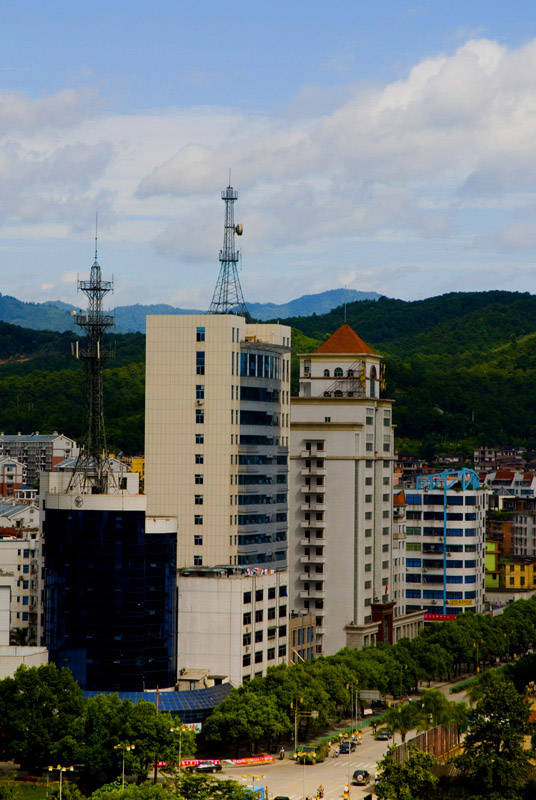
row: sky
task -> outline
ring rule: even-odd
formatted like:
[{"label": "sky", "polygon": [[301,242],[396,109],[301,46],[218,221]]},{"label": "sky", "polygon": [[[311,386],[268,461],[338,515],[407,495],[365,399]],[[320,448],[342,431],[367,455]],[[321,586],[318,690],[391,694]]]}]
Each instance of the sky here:
[{"label": "sky", "polygon": [[238,194],[234,215],[244,226],[240,279],[247,302],[284,302],[301,295],[344,286],[411,300],[449,292],[494,289],[536,292],[536,19],[533,2],[363,0],[272,0],[266,4],[228,0],[200,0],[196,3],[95,0],[90,4],[5,0],[0,29],[0,292],[25,300],[77,302],[76,278],[86,278],[93,260],[95,213],[99,215],[99,260],[105,278],[115,277],[114,305],[166,303],[187,308],[207,308],[218,276],[224,206],[220,194],[230,179]]}]

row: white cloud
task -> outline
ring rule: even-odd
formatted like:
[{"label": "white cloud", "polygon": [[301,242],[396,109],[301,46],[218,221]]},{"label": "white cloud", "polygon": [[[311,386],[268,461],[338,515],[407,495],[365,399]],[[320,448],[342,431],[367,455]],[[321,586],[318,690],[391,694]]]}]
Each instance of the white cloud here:
[{"label": "white cloud", "polygon": [[[381,242],[397,247],[405,263],[404,249],[416,244],[454,245],[474,255],[477,248],[519,251],[536,247],[535,227],[522,213],[536,201],[536,39],[514,50],[488,39],[469,39],[454,52],[422,60],[402,78],[380,86],[305,87],[275,115],[258,115],[249,109],[213,108],[168,108],[127,115],[104,113],[97,94],[71,89],[38,100],[0,92],[0,224],[11,233],[19,229],[26,236],[84,235],[89,242],[96,209],[108,241],[133,247],[152,241],[157,259],[174,273],[166,278],[166,295],[194,305],[205,303],[214,279],[189,268],[189,264],[212,264],[215,279],[222,236],[223,204],[217,199],[231,166],[233,184],[238,187],[237,221],[244,222],[245,285],[267,294],[277,263],[285,274],[278,287],[313,283],[324,288],[354,273],[359,286],[389,293],[389,282],[400,268],[393,264],[371,274],[357,264],[354,244]],[[335,271],[327,276],[324,266],[331,258]],[[62,286],[58,269],[53,285]]]}]

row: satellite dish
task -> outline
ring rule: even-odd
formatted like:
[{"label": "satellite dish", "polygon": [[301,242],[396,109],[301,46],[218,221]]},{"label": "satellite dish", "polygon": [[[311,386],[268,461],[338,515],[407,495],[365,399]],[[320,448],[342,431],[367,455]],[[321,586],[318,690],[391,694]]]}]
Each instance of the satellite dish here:
[{"label": "satellite dish", "polygon": [[237,224],[235,227],[235,231],[237,235],[241,236],[243,233],[243,225],[241,224]]}]

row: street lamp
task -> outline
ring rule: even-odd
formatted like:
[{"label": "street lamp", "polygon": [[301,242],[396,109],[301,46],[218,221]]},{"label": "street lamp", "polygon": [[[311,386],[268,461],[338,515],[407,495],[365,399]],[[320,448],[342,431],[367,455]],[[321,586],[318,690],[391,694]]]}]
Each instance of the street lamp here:
[{"label": "street lamp", "polygon": [[122,789],[124,792],[125,782],[125,751],[131,751],[135,749],[135,745],[125,744],[118,744],[113,746],[115,750],[120,749],[122,750]]},{"label": "street lamp", "polygon": [[48,769],[49,772],[57,770],[59,773],[59,800],[62,800],[62,776],[63,772],[70,771],[70,772],[74,771],[74,766],[70,766],[68,767],[60,765],[55,766],[57,767],[49,766]]},{"label": "street lamp", "polygon": [[182,732],[186,727],[183,723],[182,725],[170,728],[170,732],[174,732],[179,731],[179,780],[181,775],[182,751]]}]

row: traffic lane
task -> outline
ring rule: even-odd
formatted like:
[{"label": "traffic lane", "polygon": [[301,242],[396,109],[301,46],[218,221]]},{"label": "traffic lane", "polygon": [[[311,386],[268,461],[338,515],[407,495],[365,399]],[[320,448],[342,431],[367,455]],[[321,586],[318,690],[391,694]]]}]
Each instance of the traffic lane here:
[{"label": "traffic lane", "polygon": [[364,787],[350,786],[350,796],[356,800],[370,793],[376,770],[376,762],[382,758],[391,742],[378,742],[374,740],[371,733],[364,733],[362,744],[357,746],[356,750],[349,754],[341,755],[337,758],[329,757],[323,762],[313,765],[301,765],[288,758],[282,761],[277,760],[273,763],[263,765],[232,768],[225,764],[225,776],[234,778],[247,785],[253,785],[252,776],[256,776],[255,784],[267,787],[270,797],[278,795],[288,796],[293,800],[299,800],[304,797],[315,797],[318,785],[324,786],[324,800],[336,800],[342,797],[345,788],[356,769],[366,769],[370,774],[370,784]]}]

